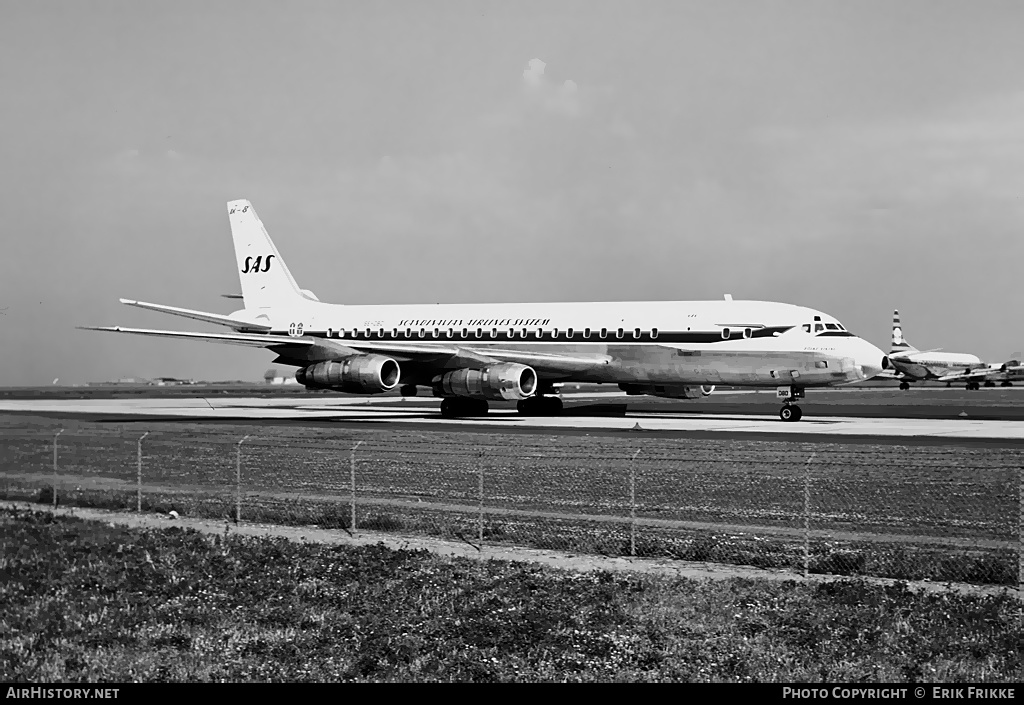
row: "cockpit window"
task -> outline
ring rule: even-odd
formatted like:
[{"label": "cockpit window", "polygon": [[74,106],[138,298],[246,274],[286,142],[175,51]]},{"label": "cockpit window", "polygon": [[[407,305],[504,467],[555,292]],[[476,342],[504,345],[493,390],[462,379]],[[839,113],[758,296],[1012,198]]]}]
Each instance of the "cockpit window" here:
[{"label": "cockpit window", "polygon": [[840,329],[838,325],[831,323],[826,323],[825,325],[826,329],[831,330],[838,330]]},{"label": "cockpit window", "polygon": [[804,324],[802,327],[804,331],[804,332],[809,333],[811,332],[811,324]]},{"label": "cockpit window", "polygon": [[814,327],[815,333],[820,332],[824,330],[823,324],[819,322],[815,323]]}]

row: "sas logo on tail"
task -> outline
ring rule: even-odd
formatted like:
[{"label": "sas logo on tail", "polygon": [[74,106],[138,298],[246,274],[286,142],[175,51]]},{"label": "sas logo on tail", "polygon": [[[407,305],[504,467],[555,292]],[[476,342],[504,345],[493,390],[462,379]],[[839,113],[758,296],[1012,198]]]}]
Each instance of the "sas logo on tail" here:
[{"label": "sas logo on tail", "polygon": [[265,256],[259,256],[255,257],[247,256],[244,263],[244,267],[240,272],[245,273],[268,272],[271,266],[271,260],[276,256],[272,254]]}]

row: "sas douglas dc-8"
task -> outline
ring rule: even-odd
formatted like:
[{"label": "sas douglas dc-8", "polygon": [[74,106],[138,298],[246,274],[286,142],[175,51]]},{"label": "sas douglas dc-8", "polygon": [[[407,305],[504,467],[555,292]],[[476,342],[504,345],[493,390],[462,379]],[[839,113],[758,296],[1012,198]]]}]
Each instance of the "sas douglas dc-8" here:
[{"label": "sas douglas dc-8", "polygon": [[700,398],[711,394],[717,385],[776,388],[783,421],[797,421],[803,416],[797,403],[807,388],[843,385],[871,378],[888,367],[888,358],[877,347],[854,335],[832,316],[809,308],[782,303],[725,299],[708,301],[482,304],[340,305],[320,302],[310,291],[300,289],[249,201],[238,200],[227,203],[244,308],[227,315],[122,299],[125,304],[218,325],[233,332],[188,332],[96,326],[89,329],[266,348],[278,355],[273,363],[297,366],[296,379],[306,387],[369,394],[387,392],[401,385],[402,394],[414,395],[418,386],[429,387],[441,400],[441,414],[448,417],[486,415],[489,400],[512,400],[523,415],[558,414],[563,408],[555,386],[564,383],[613,383],[627,393],[676,398]]}]

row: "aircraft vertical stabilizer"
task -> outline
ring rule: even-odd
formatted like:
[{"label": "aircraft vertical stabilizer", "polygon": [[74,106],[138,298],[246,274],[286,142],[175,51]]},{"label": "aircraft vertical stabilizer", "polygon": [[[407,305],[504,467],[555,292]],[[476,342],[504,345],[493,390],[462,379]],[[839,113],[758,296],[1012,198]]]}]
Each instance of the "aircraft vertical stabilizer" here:
[{"label": "aircraft vertical stabilizer", "polygon": [[227,202],[229,218],[244,304],[247,309],[268,307],[298,302],[308,298],[299,288],[248,199]]},{"label": "aircraft vertical stabilizer", "polygon": [[904,339],[899,311],[894,309],[893,316],[891,345],[890,354],[905,352],[915,352],[918,350],[911,345]]}]

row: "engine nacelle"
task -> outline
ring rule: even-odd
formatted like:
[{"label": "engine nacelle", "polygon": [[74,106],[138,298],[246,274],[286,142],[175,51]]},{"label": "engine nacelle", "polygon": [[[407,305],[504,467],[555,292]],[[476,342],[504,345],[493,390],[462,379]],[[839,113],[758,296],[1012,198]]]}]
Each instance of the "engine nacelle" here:
[{"label": "engine nacelle", "polygon": [[709,396],[713,393],[716,385],[698,385],[694,386],[688,385],[674,386],[641,384],[623,383],[618,385],[620,389],[630,395],[645,395],[668,398],[677,398],[694,399]]},{"label": "engine nacelle", "polygon": [[391,358],[380,355],[357,355],[337,360],[317,363],[300,369],[295,373],[296,380],[308,388],[328,388],[350,393],[374,394],[386,392],[394,388],[400,380],[400,368],[397,362]]},{"label": "engine nacelle", "polygon": [[434,377],[433,382],[433,391],[435,396],[446,397],[454,396],[477,397],[498,400],[521,400],[533,395],[537,388],[537,374],[530,366],[514,363],[503,363],[483,369],[462,368]]}]

